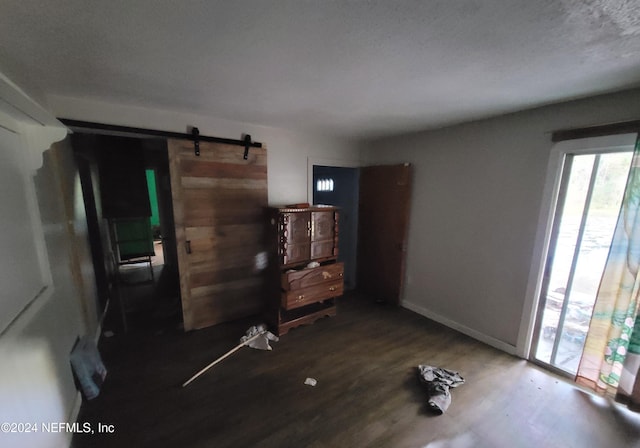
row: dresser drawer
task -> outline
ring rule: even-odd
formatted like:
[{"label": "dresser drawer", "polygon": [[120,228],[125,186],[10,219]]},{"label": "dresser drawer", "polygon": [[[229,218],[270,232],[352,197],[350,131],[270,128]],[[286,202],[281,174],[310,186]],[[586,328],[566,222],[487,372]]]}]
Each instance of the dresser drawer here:
[{"label": "dresser drawer", "polygon": [[344,263],[340,262],[314,268],[298,270],[284,273],[281,276],[281,288],[286,291],[300,289],[326,282],[339,279],[342,280],[344,273]]},{"label": "dresser drawer", "polygon": [[302,289],[287,291],[282,293],[282,307],[288,310],[293,309],[314,303],[331,298],[339,296],[343,294],[343,281],[341,277],[339,280],[325,282]]}]

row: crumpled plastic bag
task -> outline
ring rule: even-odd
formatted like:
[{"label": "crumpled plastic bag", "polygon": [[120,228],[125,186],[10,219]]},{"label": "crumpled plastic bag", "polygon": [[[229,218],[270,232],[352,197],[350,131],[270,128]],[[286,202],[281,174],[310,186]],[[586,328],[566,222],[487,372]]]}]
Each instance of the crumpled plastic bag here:
[{"label": "crumpled plastic bag", "polygon": [[464,380],[457,372],[442,368],[425,365],[419,365],[418,369],[421,382],[426,385],[429,396],[428,405],[435,412],[441,414],[445,412],[451,403],[451,399],[450,388],[454,388],[460,385],[464,384]]},{"label": "crumpled plastic bag", "polygon": [[266,326],[263,323],[257,326],[253,326],[249,328],[244,336],[240,338],[240,343],[245,343],[246,341],[259,334],[261,335],[247,344],[251,348],[263,350],[273,350],[269,343],[269,341],[279,342],[279,337],[268,331]]},{"label": "crumpled plastic bag", "polygon": [[86,336],[78,340],[71,353],[70,360],[72,368],[80,385],[83,394],[89,400],[96,398],[99,395],[101,387],[105,379],[107,372],[95,343],[90,337]]}]

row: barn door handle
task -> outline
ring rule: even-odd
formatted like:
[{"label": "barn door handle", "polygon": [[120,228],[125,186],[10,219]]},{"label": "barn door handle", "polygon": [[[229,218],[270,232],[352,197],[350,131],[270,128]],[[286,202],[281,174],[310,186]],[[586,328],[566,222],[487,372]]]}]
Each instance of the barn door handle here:
[{"label": "barn door handle", "polygon": [[185,243],[186,250],[187,254],[191,254],[192,253],[191,246],[191,241],[189,240],[188,239]]}]

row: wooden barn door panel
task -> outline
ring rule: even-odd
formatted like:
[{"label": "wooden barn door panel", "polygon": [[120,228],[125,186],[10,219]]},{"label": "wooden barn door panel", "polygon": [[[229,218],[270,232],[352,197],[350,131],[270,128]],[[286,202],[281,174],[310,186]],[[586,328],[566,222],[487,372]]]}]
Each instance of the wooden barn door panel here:
[{"label": "wooden barn door panel", "polygon": [[255,256],[263,250],[264,208],[267,204],[267,157],[265,148],[251,148],[247,161],[243,159],[244,147],[207,142],[200,142],[200,156],[195,156],[193,141],[170,139],[168,143],[173,201],[184,326],[185,330],[197,329],[258,313],[263,310],[263,276],[255,267]]}]

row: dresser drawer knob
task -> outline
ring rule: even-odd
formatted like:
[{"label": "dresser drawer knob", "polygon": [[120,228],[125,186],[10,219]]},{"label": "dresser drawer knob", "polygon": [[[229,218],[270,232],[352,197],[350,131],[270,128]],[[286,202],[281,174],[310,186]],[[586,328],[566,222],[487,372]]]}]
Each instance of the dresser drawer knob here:
[{"label": "dresser drawer knob", "polygon": [[305,300],[304,299],[304,295],[299,295],[296,300],[299,301]]},{"label": "dresser drawer knob", "polygon": [[329,291],[335,291],[337,288],[335,286],[331,286],[330,288],[329,286]]}]

